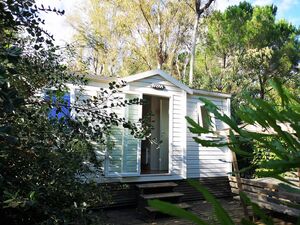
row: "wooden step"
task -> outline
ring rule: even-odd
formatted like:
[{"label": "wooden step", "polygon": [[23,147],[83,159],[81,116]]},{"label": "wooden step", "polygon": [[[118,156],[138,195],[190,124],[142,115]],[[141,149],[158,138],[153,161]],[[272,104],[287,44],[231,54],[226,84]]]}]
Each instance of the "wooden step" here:
[{"label": "wooden step", "polygon": [[137,184],[136,187],[138,187],[140,189],[158,188],[171,187],[175,187],[179,185],[173,182],[161,182],[159,183],[151,183]]},{"label": "wooden step", "polygon": [[[191,205],[190,205],[186,203],[176,203],[178,204],[174,204],[172,205],[179,207],[177,208],[186,209],[191,208]],[[149,206],[145,207],[146,210],[153,213],[154,212],[159,212],[159,210]]]},{"label": "wooden step", "polygon": [[183,193],[177,192],[166,192],[168,193],[163,193],[147,194],[141,194],[140,197],[142,197],[142,198],[147,200],[152,199],[160,199],[165,198],[180,197],[184,195]]}]

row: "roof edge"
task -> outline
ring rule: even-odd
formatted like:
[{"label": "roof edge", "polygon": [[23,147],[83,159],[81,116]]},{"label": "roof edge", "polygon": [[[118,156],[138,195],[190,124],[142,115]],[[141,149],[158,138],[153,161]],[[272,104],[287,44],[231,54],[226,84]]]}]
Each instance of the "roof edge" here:
[{"label": "roof edge", "polygon": [[196,94],[222,98],[231,98],[232,95],[230,94],[218,92],[210,91],[205,90],[193,89],[184,84],[180,81],[173,77],[169,74],[164,71],[159,69],[154,69],[156,70],[151,70],[139,73],[125,77],[102,77],[91,75],[84,76],[89,80],[99,82],[108,83],[113,81],[122,80],[127,82],[131,82],[156,75],[159,75],[176,86],[184,90],[189,94]]},{"label": "roof edge", "polygon": [[195,89],[191,89],[193,90],[193,94],[199,94],[209,96],[216,97],[227,98],[231,98],[232,96],[231,94],[216,92],[203,90]]}]

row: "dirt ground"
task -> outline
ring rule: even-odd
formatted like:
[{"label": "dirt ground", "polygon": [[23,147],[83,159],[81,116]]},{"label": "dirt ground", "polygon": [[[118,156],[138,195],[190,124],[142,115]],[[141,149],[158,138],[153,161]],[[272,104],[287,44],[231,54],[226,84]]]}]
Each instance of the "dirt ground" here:
[{"label": "dirt ground", "polygon": [[[154,218],[149,217],[151,216],[142,215],[137,212],[135,208],[131,207],[105,210],[104,215],[105,220],[103,224],[110,225],[144,225],[188,225],[193,223],[185,220],[173,217],[163,216],[157,216]],[[192,207],[188,210],[198,215],[202,219],[206,221],[210,224],[218,224],[216,219],[212,212],[212,208],[210,204],[203,200],[204,201],[188,202]],[[239,201],[231,199],[219,199],[219,200],[225,209],[231,216],[235,223],[238,224],[243,216],[243,211]],[[281,214],[281,218],[274,219],[276,225],[291,225],[295,223],[291,222],[284,222],[285,218]],[[264,223],[257,222],[257,224],[262,224]]]}]

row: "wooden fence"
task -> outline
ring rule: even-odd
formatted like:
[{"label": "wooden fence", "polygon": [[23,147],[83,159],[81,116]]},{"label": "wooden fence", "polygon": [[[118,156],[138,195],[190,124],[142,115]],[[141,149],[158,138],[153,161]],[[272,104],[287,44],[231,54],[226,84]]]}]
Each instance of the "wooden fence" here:
[{"label": "wooden fence", "polygon": [[[300,216],[300,194],[300,189],[298,189],[299,192],[295,193],[296,192],[289,192],[285,189],[279,185],[271,182],[271,179],[269,182],[263,181],[246,179],[240,178],[242,186],[242,191],[247,194],[247,195],[253,202],[257,204],[261,207],[270,210],[286,214],[292,216]],[[230,185],[232,193],[238,195],[239,193],[236,177],[229,177]]]}]

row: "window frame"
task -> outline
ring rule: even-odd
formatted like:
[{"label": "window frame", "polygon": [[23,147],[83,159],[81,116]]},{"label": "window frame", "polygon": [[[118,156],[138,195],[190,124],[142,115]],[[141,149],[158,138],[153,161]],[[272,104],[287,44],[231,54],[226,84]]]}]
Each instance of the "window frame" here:
[{"label": "window frame", "polygon": [[[217,136],[215,135],[217,134],[213,133],[217,131],[216,123],[216,119],[214,114],[208,111],[207,111],[209,118],[210,116],[211,122],[210,126],[209,128],[212,132],[205,134],[198,135],[205,138],[213,137],[212,138]],[[202,102],[198,102],[200,103],[197,103],[197,117],[198,123],[202,128],[204,123],[203,118],[204,120],[202,113],[202,109],[203,107],[206,111],[207,110],[204,106],[206,105]]]}]

